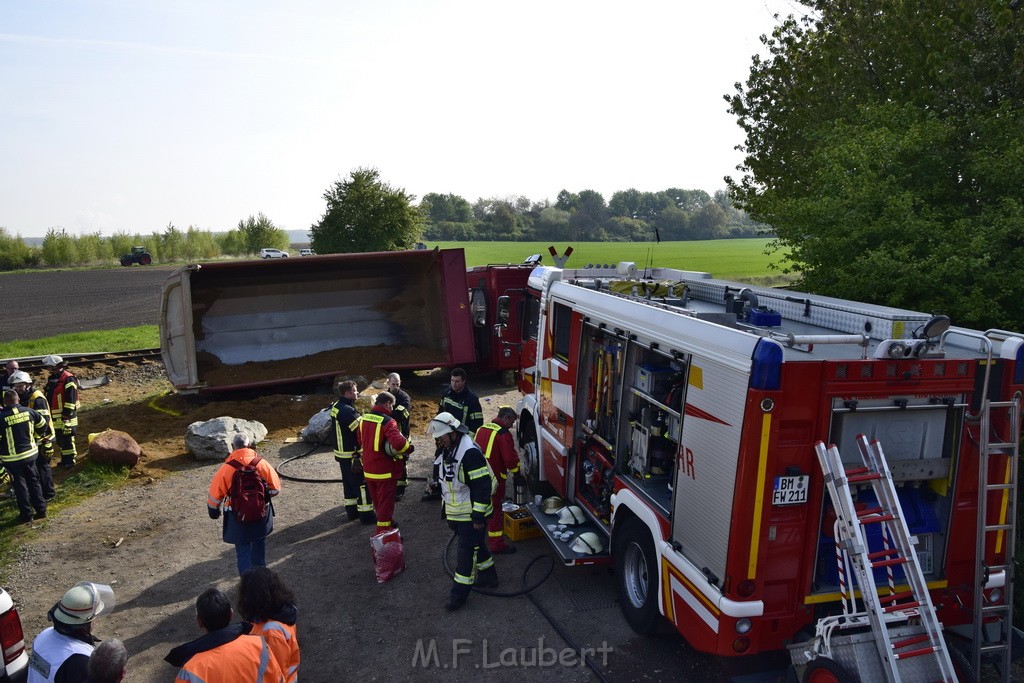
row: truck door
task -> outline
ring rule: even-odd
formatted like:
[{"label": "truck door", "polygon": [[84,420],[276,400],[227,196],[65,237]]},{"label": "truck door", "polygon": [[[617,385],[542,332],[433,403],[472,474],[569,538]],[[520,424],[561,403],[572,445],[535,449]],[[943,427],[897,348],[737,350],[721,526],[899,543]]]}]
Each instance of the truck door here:
[{"label": "truck door", "polygon": [[198,381],[196,362],[194,352],[195,346],[192,325],[192,304],[190,284],[191,268],[183,268],[172,274],[164,283],[161,302],[161,353],[169,380],[176,388],[193,387]]}]

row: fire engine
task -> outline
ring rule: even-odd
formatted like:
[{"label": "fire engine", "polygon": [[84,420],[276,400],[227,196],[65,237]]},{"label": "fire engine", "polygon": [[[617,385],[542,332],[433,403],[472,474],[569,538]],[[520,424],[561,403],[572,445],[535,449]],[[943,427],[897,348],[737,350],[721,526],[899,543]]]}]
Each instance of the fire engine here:
[{"label": "fire engine", "polygon": [[[1016,472],[1024,369],[1024,334],[999,330],[976,331],[952,326],[947,317],[711,278],[708,273],[620,264],[573,269],[534,267],[524,290],[498,300],[496,333],[499,347],[517,350],[521,359],[518,439],[530,487],[583,509],[586,523],[566,529],[546,504],[527,506],[559,557],[568,565],[613,563],[621,610],[635,632],[651,632],[664,617],[698,650],[719,655],[740,656],[787,648],[802,680],[944,680],[976,677],[983,663],[995,662],[1007,677],[1010,663]],[[575,542],[584,531],[598,534],[598,549]]]}]

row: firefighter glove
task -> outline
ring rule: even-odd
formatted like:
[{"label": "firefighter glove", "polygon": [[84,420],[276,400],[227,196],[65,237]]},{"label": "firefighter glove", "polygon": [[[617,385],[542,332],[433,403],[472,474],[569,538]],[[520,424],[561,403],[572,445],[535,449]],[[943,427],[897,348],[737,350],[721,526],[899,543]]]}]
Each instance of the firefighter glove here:
[{"label": "firefighter glove", "polygon": [[217,519],[221,516],[221,511],[219,507],[218,508],[208,507],[208,514],[211,519]]},{"label": "firefighter glove", "polygon": [[404,455],[407,460],[409,458],[408,457],[412,455],[415,450],[415,446],[410,442],[409,441],[408,448],[403,454]]},{"label": "firefighter glove", "polygon": [[61,434],[65,436],[69,436],[73,435],[73,427],[67,425],[63,425],[61,429]]},{"label": "firefighter glove", "polygon": [[361,459],[362,458],[356,457],[352,459],[352,464],[351,468],[354,475],[361,475],[363,472],[363,467]]}]

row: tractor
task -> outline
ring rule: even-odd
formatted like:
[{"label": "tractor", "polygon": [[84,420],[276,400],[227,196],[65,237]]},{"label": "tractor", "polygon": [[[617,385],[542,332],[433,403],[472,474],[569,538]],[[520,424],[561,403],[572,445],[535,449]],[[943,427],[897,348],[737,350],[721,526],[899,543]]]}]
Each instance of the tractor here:
[{"label": "tractor", "polygon": [[152,257],[145,247],[141,246],[134,246],[129,254],[123,255],[120,259],[121,266],[130,266],[134,264],[139,264],[144,266],[152,264]]}]

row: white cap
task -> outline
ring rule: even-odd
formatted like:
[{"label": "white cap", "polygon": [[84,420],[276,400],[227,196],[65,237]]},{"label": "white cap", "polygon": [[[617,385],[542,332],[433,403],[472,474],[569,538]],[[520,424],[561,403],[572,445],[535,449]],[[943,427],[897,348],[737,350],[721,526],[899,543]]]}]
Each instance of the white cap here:
[{"label": "white cap", "polygon": [[559,523],[572,526],[585,522],[585,515],[583,511],[580,507],[574,505],[566,507],[559,511]]},{"label": "white cap", "polygon": [[96,617],[113,609],[116,603],[112,589],[109,585],[81,582],[66,592],[53,611],[53,618],[65,624],[76,626],[88,624]]},{"label": "white cap", "polygon": [[603,551],[603,545],[597,534],[593,532],[584,532],[578,536],[572,543],[570,547],[575,552],[581,554],[591,555],[599,553]]},{"label": "white cap", "polygon": [[42,360],[42,365],[45,367],[57,366],[64,363],[64,359],[59,355],[53,354],[49,354],[51,355],[44,356]]}]

